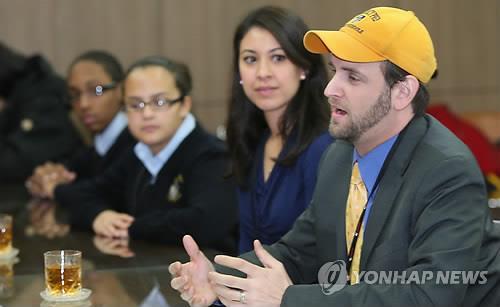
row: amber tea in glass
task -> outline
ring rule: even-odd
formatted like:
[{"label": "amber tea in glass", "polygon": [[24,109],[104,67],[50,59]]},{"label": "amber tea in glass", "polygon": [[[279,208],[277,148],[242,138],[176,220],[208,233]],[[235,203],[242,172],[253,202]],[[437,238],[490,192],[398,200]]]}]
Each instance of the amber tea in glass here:
[{"label": "amber tea in glass", "polygon": [[13,268],[14,262],[10,259],[6,260],[0,260],[0,298],[7,298],[13,296],[14,292],[14,272]]},{"label": "amber tea in glass", "polygon": [[44,253],[45,269],[45,276],[46,290],[48,294],[53,296],[70,295],[78,294],[81,290],[82,286],[81,259],[81,252],[74,250],[57,250],[55,251],[49,251]]},{"label": "amber tea in glass", "polygon": [[7,214],[0,214],[0,254],[4,254],[10,252],[12,248],[12,216]]}]

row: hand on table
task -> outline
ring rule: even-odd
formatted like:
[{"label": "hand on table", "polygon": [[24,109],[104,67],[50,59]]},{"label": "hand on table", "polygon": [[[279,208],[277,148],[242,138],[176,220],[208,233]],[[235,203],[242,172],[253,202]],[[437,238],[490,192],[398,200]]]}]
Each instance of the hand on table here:
[{"label": "hand on table", "polygon": [[31,194],[36,197],[53,199],[54,195],[54,190],[57,185],[74,181],[76,177],[75,173],[68,170],[62,164],[58,163],[47,162],[47,163],[37,167],[33,173],[32,176],[27,179],[26,183],[26,187]]},{"label": "hand on table", "polygon": [[92,226],[93,229],[96,234],[107,237],[120,238],[128,238],[128,229],[134,220],[133,216],[123,213],[119,213],[115,211],[111,210],[105,210],[100,213],[94,220]]}]

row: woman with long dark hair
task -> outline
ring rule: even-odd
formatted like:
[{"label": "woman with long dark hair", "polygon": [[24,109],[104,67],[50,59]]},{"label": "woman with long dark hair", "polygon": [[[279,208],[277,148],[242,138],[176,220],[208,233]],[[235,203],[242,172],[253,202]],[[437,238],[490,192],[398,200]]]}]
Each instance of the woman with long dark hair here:
[{"label": "woman with long dark hair", "polygon": [[236,29],[233,42],[233,78],[227,125],[227,140],[232,162],[231,172],[239,186],[240,222],[240,237],[239,252],[244,252],[252,249],[252,241],[258,239],[267,244],[273,243],[289,230],[295,220],[309,204],[315,183],[318,163],[322,153],[333,140],[327,131],[329,113],[323,90],[327,82],[327,73],[321,56],[307,52],[302,43],[302,39],[308,28],[300,17],[282,8],[266,6],[255,10],[245,17]]}]

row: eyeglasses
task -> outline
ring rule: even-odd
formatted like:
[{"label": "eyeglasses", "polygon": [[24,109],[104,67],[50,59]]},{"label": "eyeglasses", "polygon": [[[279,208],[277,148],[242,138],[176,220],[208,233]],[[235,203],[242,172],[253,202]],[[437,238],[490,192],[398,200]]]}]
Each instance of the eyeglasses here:
[{"label": "eyeglasses", "polygon": [[102,96],[108,90],[116,88],[117,84],[116,82],[113,82],[108,84],[102,85],[98,85],[91,87],[89,87],[83,91],[82,92],[70,91],[69,96],[70,102],[75,103],[79,101],[82,95],[86,95],[93,98]]},{"label": "eyeglasses", "polygon": [[181,94],[181,96],[175,99],[171,100],[164,97],[155,97],[150,101],[145,101],[133,99],[125,99],[125,107],[127,111],[132,112],[142,112],[147,105],[151,106],[152,110],[156,111],[167,110],[169,106],[173,105],[175,103],[179,102],[183,100],[185,96]]}]

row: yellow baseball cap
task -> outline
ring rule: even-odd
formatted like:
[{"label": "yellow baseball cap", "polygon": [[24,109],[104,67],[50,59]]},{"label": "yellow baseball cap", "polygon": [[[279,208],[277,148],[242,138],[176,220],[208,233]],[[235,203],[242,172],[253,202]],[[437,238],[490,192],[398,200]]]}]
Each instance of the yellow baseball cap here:
[{"label": "yellow baseball cap", "polygon": [[413,12],[390,7],[377,7],[368,10],[350,20],[338,31],[330,31],[312,30],[307,32],[304,37],[304,45],[311,53],[331,53],[343,60],[353,62],[373,62],[387,60],[408,72],[424,83],[428,82],[436,70],[437,66],[432,40],[426,28]]}]

